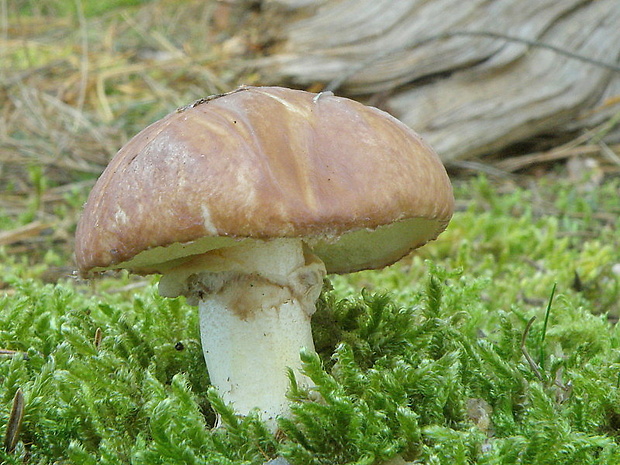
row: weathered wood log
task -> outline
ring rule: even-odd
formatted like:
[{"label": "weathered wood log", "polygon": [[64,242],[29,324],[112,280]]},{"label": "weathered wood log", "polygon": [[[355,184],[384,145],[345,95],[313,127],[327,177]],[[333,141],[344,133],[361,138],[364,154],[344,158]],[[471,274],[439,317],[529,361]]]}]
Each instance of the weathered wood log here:
[{"label": "weathered wood log", "polygon": [[609,119],[620,110],[620,2],[616,0],[470,0],[327,0],[310,6],[297,0],[279,0],[287,3],[286,25],[278,37],[279,44],[262,64],[280,82],[287,81],[301,86],[319,82],[338,87],[337,92],[365,100],[381,92],[380,105],[422,134],[437,150],[444,160],[468,159],[493,153],[515,143],[543,134],[559,134],[591,128]]}]

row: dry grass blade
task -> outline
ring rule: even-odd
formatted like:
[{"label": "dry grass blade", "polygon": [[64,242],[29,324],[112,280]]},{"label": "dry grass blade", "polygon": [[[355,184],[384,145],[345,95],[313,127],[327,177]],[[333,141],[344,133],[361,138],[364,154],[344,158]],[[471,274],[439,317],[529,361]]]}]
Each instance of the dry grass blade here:
[{"label": "dry grass blade", "polygon": [[620,167],[620,144],[615,146],[615,151],[611,149],[608,145],[603,142],[600,142],[599,145],[601,152],[610,162],[619,167]]},{"label": "dry grass blade", "polygon": [[3,444],[6,452],[11,453],[14,451],[18,441],[23,419],[25,406],[23,393],[20,387],[16,392],[14,396],[11,412],[8,420]]},{"label": "dry grass blade", "polygon": [[103,336],[102,331],[100,327],[98,327],[95,332],[94,339],[94,345],[96,349],[99,349]]},{"label": "dry grass blade", "polygon": [[8,231],[0,233],[0,246],[13,244],[19,242],[41,235],[42,232],[50,228],[52,225],[48,223],[43,223],[39,221],[35,221],[24,226]]},{"label": "dry grass blade", "polygon": [[521,344],[520,346],[522,353],[526,359],[530,367],[536,376],[540,381],[544,381],[544,378],[537,363],[534,360],[529,353],[526,347],[526,340],[532,325],[537,317],[533,316],[527,323],[524,331],[522,335]]},{"label": "dry grass blade", "polygon": [[526,169],[539,164],[585,156],[594,157],[598,157],[611,163],[617,167],[620,166],[620,157],[616,154],[620,153],[620,144],[609,146],[600,141],[600,133],[607,129],[608,123],[606,123],[597,128],[585,132],[569,142],[546,151],[541,151],[518,156],[513,156],[509,158],[493,163],[493,167],[504,172],[512,173],[521,170]]},{"label": "dry grass blade", "polygon": [[601,149],[599,145],[584,145],[570,148],[559,147],[545,152],[540,152],[518,156],[495,163],[493,167],[506,172],[515,172],[529,167],[538,164],[567,159],[572,157],[594,155],[601,153]]}]

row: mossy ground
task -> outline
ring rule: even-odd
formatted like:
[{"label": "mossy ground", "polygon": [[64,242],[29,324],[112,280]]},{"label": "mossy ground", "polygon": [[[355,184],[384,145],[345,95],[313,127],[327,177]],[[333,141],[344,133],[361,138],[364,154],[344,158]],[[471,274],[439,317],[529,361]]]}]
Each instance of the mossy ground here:
[{"label": "mossy ground", "polygon": [[[157,296],[156,279],[118,275],[90,283],[73,279],[72,238],[76,220],[89,188],[111,155],[134,133],[171,110],[205,95],[227,91],[242,83],[259,84],[267,81],[247,63],[260,54],[263,44],[255,33],[256,11],[252,1],[237,18],[228,8],[229,2],[198,0],[141,2],[130,0],[68,2],[40,0],[10,2],[0,12],[1,46],[0,129],[0,261],[0,437],[5,438],[15,393],[23,392],[23,421],[12,448],[0,447],[0,462],[10,464],[260,464],[280,456],[294,464],[610,464],[620,464],[620,335],[616,322],[620,314],[620,181],[617,171],[582,173],[583,179],[568,178],[563,166],[548,167],[544,176],[517,176],[508,180],[454,175],[457,212],[444,235],[411,256],[384,270],[328,277],[313,323],[318,355],[303,354],[307,373],[317,386],[312,394],[292,385],[293,417],[280,423],[281,432],[274,437],[255,417],[237,419],[210,388],[199,342],[196,310],[182,301]],[[213,428],[219,413],[224,427]]]},{"label": "mossy ground", "polygon": [[[620,464],[620,334],[615,324],[619,293],[617,223],[601,212],[614,212],[620,184],[613,179],[576,201],[567,201],[574,186],[559,181],[502,192],[485,177],[456,183],[459,209],[445,235],[418,253],[385,270],[329,278],[313,321],[318,355],[304,354],[305,369],[321,397],[292,386],[293,417],[280,423],[282,432],[274,438],[256,418],[237,419],[210,389],[199,342],[196,311],[181,300],[159,298],[155,279],[136,282],[140,287],[126,275],[92,284],[68,278],[54,284],[43,284],[36,269],[5,255],[1,263],[4,294],[0,299],[0,348],[18,352],[0,359],[0,425],[7,425],[14,393],[21,388],[25,397],[24,420],[15,451],[0,454],[5,463],[134,463],[263,463],[280,455],[294,464],[381,463],[392,460],[434,464],[576,464]],[[549,215],[532,199],[536,193],[542,196]],[[224,428],[214,429],[216,411],[223,417]]]}]

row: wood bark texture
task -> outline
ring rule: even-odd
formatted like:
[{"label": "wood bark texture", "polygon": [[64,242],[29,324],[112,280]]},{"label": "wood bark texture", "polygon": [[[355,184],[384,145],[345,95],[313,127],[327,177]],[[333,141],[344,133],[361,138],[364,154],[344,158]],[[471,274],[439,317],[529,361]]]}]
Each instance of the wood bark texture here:
[{"label": "wood bark texture", "polygon": [[[551,136],[589,129],[608,121],[620,112],[620,0],[325,0],[309,6],[307,1],[280,0],[286,3],[286,25],[279,34],[274,52],[261,63],[279,82],[286,81],[299,85],[318,83],[332,84],[337,92],[365,101],[376,102],[424,136],[445,160],[478,158],[540,135]],[[589,62],[561,52],[557,49],[611,65],[616,69]],[[620,130],[607,134],[614,141],[620,137]]]}]

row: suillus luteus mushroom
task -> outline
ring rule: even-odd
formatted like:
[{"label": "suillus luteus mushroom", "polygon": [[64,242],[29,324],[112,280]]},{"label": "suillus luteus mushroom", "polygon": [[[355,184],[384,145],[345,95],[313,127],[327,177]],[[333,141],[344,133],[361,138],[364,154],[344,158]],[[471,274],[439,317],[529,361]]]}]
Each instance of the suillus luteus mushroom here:
[{"label": "suillus luteus mushroom", "polygon": [[289,384],[287,369],[292,369],[301,384],[310,383],[301,373],[300,349],[314,350],[310,323],[325,275],[385,267],[438,236],[445,229],[453,213],[454,200],[448,176],[438,156],[412,130],[388,114],[345,98],[275,87],[243,87],[228,94],[202,100],[174,112],[141,131],[118,152],[95,185],[86,204],[76,232],[76,260],[83,277],[105,270],[123,268],[139,274],[161,273],[159,292],[166,297],[185,295],[188,303],[199,307],[201,339],[211,381],[225,401],[232,403],[240,415],[258,407],[261,416],[275,426],[275,418],[288,412],[286,394]]}]

